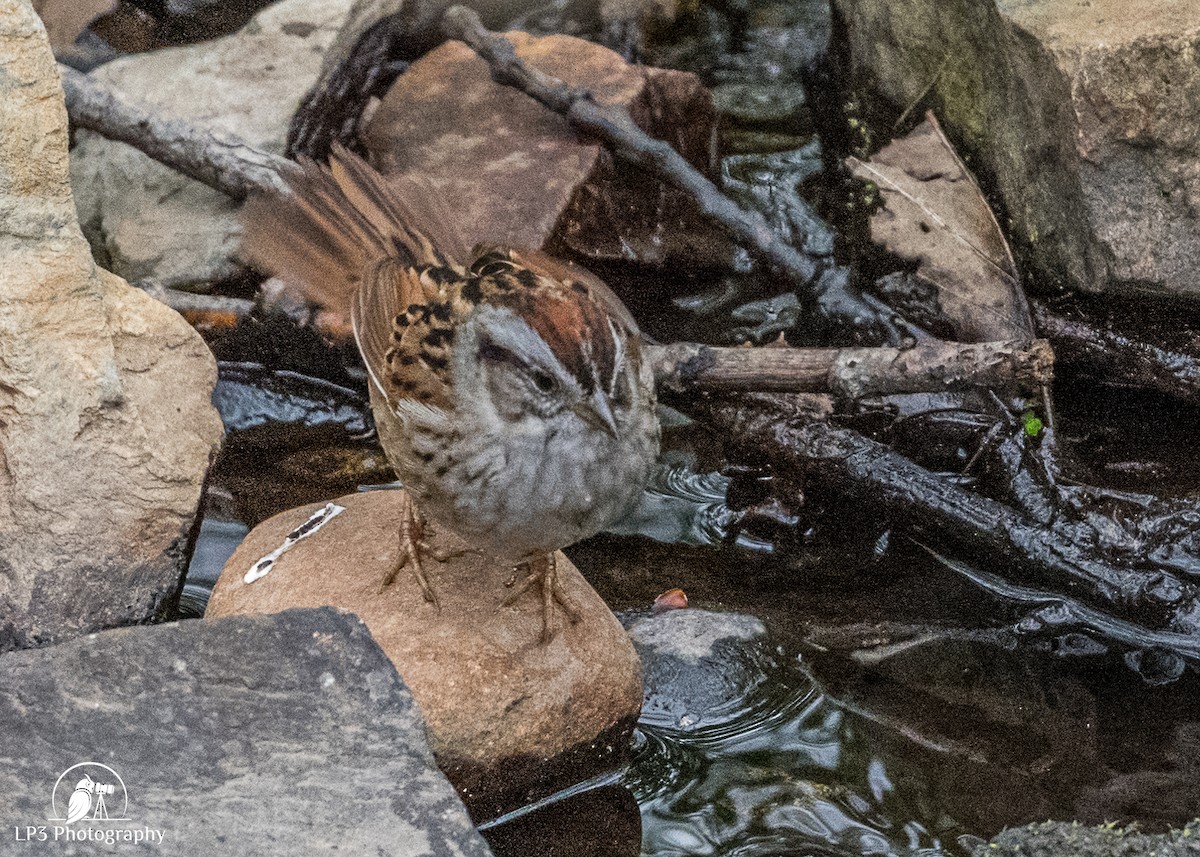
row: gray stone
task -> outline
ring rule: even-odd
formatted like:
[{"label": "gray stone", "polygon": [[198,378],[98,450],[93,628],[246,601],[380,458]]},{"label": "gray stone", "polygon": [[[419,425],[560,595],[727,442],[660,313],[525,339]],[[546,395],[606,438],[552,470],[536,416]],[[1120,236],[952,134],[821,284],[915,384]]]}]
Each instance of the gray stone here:
[{"label": "gray stone", "polygon": [[0,650],[46,643],[101,628],[146,622],[170,612],[182,578],[181,558],[200,498],[205,471],[221,440],[221,423],[209,399],[216,376],[215,361],[197,333],[175,312],[94,265],[76,219],[67,170],[67,117],[54,62],[43,28],[27,2],[1,0],[0,39],[5,44],[0,81],[0,293]]},{"label": "gray stone", "polygon": [[1061,130],[1073,141],[1085,204],[1082,214],[1092,244],[1106,261],[1106,276],[1099,286],[1106,289],[1151,289],[1200,297],[1200,279],[1195,275],[1200,257],[1200,220],[1195,207],[1200,195],[1200,69],[1195,58],[1200,46],[1200,4],[1163,0],[1036,0],[998,0],[998,6],[1020,39],[1037,44],[1051,67],[1045,74],[1066,81],[1073,124]]},{"label": "gray stone", "polygon": [[[95,70],[95,77],[164,118],[178,118],[231,133],[264,150],[282,155],[288,124],[302,96],[316,79],[323,57],[351,6],[351,0],[284,0],[264,10],[238,32],[219,40],[124,57]],[[237,272],[233,257],[240,232],[236,202],[153,161],[128,146],[80,130],[71,153],[71,174],[81,221],[96,254],[110,270],[130,280],[151,279],[168,286],[202,284]]]},{"label": "gray stone", "polygon": [[[4,655],[0,697],[0,757],[6,760],[0,768],[0,841],[11,842],[29,826],[46,828],[47,840],[2,846],[3,853],[70,855],[98,853],[96,842],[55,840],[56,826],[77,835],[107,830],[162,831],[161,843],[143,843],[137,853],[227,855],[343,853],[381,855],[489,855],[447,780],[435,769],[414,700],[359,618],[327,608],[265,616],[193,621],[100,633],[47,649]],[[128,821],[55,821],[82,771],[116,788],[105,799],[109,817]],[[107,765],[74,770],[55,788],[58,775],[85,761]]]},{"label": "gray stone", "polygon": [[744,709],[747,699],[765,680],[776,665],[773,649],[765,627],[759,619],[744,614],[718,613],[687,607],[638,620],[627,630],[642,661],[646,691],[642,713],[642,723],[683,731],[701,729],[725,722]]},{"label": "gray stone", "polygon": [[1200,855],[1200,822],[1194,821],[1185,827],[1160,834],[1143,833],[1131,828],[1116,828],[1106,825],[1091,827],[1074,822],[1043,822],[1004,831],[989,843],[978,846],[973,852],[976,857],[1184,857],[1188,855]]},{"label": "gray stone", "polygon": [[1194,57],[1200,42],[1200,5],[1172,0],[984,0],[834,0],[850,38],[854,87],[864,104],[877,108],[890,120],[915,108],[932,107],[969,166],[998,197],[1008,221],[1001,220],[1020,262],[1043,283],[1085,291],[1145,289],[1194,295],[1200,293],[1200,281],[1194,275],[1200,254],[1200,237],[1194,203],[1200,191],[1200,76]]}]

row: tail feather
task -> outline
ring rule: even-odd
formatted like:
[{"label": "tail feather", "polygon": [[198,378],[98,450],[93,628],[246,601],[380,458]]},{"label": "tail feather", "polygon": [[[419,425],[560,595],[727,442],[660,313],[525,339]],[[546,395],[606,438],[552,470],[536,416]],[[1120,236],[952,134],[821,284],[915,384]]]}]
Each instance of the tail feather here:
[{"label": "tail feather", "polygon": [[285,281],[307,299],[338,313],[347,314],[362,277],[383,259],[394,258],[407,265],[461,265],[467,261],[467,251],[452,218],[431,188],[404,177],[383,177],[362,159],[341,147],[334,148],[329,167],[303,160],[282,177],[289,191],[285,196],[267,195],[252,198],[243,209],[242,255],[249,263]]}]

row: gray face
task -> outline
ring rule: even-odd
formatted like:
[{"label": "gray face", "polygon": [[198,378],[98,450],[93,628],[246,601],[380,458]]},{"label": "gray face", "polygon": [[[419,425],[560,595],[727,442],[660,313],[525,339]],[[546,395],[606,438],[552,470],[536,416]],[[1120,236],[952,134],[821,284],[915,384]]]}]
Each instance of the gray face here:
[{"label": "gray face", "polygon": [[530,414],[545,419],[565,411],[581,400],[583,393],[580,386],[531,327],[507,309],[481,308],[477,349],[479,370],[483,376],[491,401],[502,415],[511,421]]},{"label": "gray face", "polygon": [[580,420],[589,427],[617,436],[619,432],[619,415],[631,406],[633,394],[632,367],[626,365],[623,343],[615,327],[609,325],[619,358],[611,381],[605,390],[594,368],[584,384],[565,367],[542,338],[527,323],[505,308],[484,307],[479,310],[476,343],[477,364],[488,396],[497,413],[507,420],[516,421],[530,416],[546,420],[560,417]]}]

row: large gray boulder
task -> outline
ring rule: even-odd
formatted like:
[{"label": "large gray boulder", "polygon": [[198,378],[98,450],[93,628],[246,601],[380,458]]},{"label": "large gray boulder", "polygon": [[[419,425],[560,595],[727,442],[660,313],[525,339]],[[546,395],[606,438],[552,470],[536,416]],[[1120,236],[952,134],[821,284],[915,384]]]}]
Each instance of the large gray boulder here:
[{"label": "large gray boulder", "polygon": [[[25,841],[0,848],[4,853],[70,855],[99,853],[97,837],[141,834],[142,843],[114,846],[159,855],[265,855],[337,853],[400,857],[483,857],[490,853],[450,786],[434,765],[416,703],[358,617],[326,608],[265,616],[189,621],[146,628],[111,630],[49,648],[0,656],[0,759],[0,840],[11,843],[15,833]],[[113,791],[93,787],[85,818],[66,823],[76,785],[86,778]],[[102,795],[109,820],[94,819]]]},{"label": "large gray boulder", "polygon": [[1200,72],[1193,57],[1200,46],[1200,4],[1163,0],[920,0],[834,0],[850,39],[853,84],[862,104],[879,108],[889,120],[931,106],[969,165],[989,191],[1020,260],[1041,284],[1091,291],[1149,289],[1172,294],[1200,294],[1200,231],[1194,201],[1200,193]]}]

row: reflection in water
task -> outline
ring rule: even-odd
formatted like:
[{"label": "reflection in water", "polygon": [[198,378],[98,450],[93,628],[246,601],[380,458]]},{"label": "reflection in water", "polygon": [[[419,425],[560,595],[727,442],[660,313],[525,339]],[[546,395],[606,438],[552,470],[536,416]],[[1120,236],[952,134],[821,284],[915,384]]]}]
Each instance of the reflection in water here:
[{"label": "reflection in water", "polygon": [[682,857],[686,855],[893,855],[967,853],[956,843],[945,844],[943,835],[957,833],[952,823],[929,811],[920,795],[920,777],[896,779],[889,774],[889,762],[877,754],[858,727],[857,717],[841,709],[794,662],[782,666],[736,709],[695,728],[673,728],[643,720],[640,745],[626,780],[642,808],[644,857]]},{"label": "reflection in water", "polygon": [[1195,666],[1200,663],[1200,643],[1192,635],[1151,629],[1125,621],[1068,596],[1015,584],[963,562],[943,556],[926,547],[935,559],[987,591],[1011,602],[1032,607],[1031,611],[1016,623],[1015,630],[1023,635],[1052,634],[1062,641],[1064,646],[1080,650],[1081,655],[1105,655],[1106,647],[1089,636],[1072,632],[1078,627],[1124,649],[1124,661],[1150,685],[1160,685],[1175,681],[1183,675],[1186,663]]},{"label": "reflection in water", "polygon": [[668,451],[662,455],[658,468],[636,506],[611,528],[610,532],[621,535],[643,535],[663,543],[699,545],[720,544],[730,528],[740,517],[724,503],[730,479],[718,473],[698,473],[695,469],[693,456],[680,452]]}]

